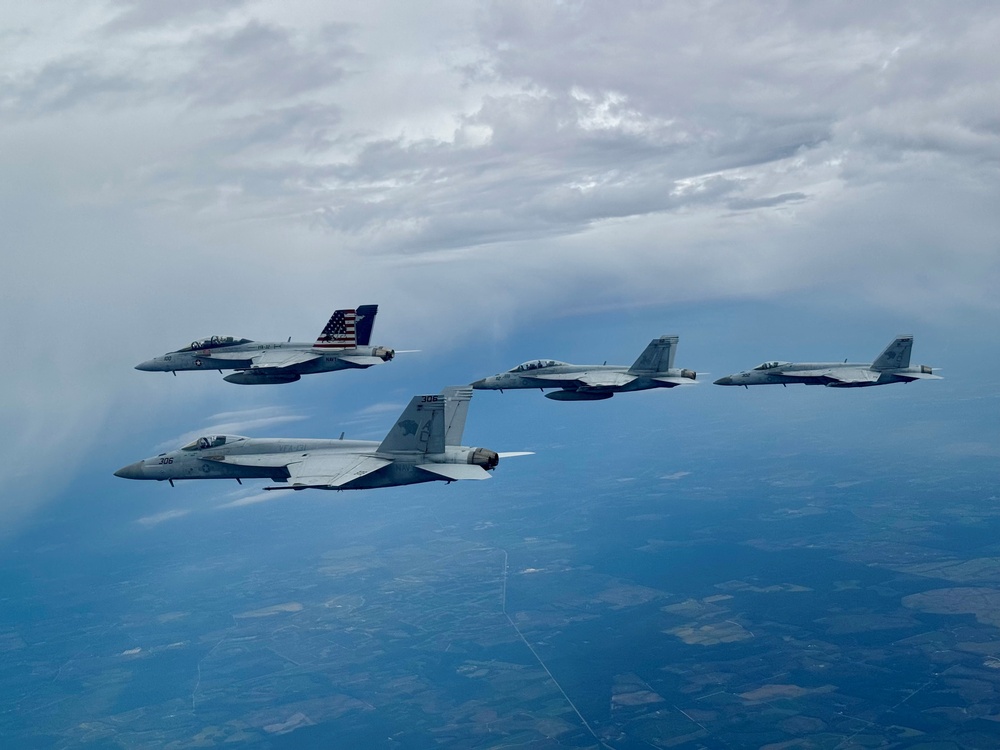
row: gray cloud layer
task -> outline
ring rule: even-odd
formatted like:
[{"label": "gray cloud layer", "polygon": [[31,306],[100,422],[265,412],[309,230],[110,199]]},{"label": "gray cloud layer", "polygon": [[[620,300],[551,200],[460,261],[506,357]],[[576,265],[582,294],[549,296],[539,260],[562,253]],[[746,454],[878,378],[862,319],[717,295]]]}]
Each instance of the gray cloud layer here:
[{"label": "gray cloud layer", "polygon": [[[0,158],[7,178],[0,191],[5,240],[2,342],[33,366],[5,373],[2,420],[17,427],[3,442],[29,478],[36,474],[39,435],[55,450],[109,418],[121,404],[157,398],[154,388],[134,392],[126,366],[201,332],[207,310],[220,330],[299,330],[320,305],[358,303],[357,288],[378,289],[386,324],[403,340],[421,335],[429,347],[478,334],[472,311],[482,304],[517,324],[527,299],[535,311],[799,294],[849,294],[853,304],[905,309],[917,295],[937,311],[997,311],[1000,224],[995,207],[1000,153],[999,13],[994,4],[871,3],[453,3],[413,6],[405,3],[120,3],[36,4],[11,10],[0,26]],[[94,339],[118,342],[109,355],[93,357]],[[20,496],[31,499],[39,490],[29,480]]]}]

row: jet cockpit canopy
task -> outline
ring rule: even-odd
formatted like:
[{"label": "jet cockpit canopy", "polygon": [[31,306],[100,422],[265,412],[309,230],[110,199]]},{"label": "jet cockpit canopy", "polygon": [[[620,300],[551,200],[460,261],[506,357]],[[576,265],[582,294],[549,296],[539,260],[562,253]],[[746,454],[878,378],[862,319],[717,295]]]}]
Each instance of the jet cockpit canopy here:
[{"label": "jet cockpit canopy", "polygon": [[197,351],[241,344],[252,343],[252,340],[230,336],[213,336],[192,342],[188,347],[178,350],[180,352]]},{"label": "jet cockpit canopy", "polygon": [[754,368],[754,370],[769,370],[789,363],[785,362],[773,361],[771,362],[766,362]]},{"label": "jet cockpit canopy", "polygon": [[231,445],[236,442],[247,439],[241,436],[227,435],[216,435],[214,436],[206,436],[200,437],[182,447],[181,450],[186,451],[191,451],[204,450],[212,448],[218,448],[227,445]]},{"label": "jet cockpit canopy", "polygon": [[541,368],[568,364],[564,362],[553,360],[532,360],[521,364],[509,371],[512,373],[520,373]]}]

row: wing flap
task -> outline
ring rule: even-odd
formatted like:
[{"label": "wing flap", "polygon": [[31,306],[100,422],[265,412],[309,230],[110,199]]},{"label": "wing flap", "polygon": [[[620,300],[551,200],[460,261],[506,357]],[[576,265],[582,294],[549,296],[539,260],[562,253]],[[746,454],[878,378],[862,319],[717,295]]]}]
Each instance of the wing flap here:
[{"label": "wing flap", "polygon": [[790,371],[780,373],[792,377],[814,378],[823,379],[843,383],[852,383],[873,382],[879,379],[879,373],[874,372],[867,368],[828,368],[813,370]]},{"label": "wing flap", "polygon": [[625,386],[635,380],[638,376],[616,371],[599,371],[586,371],[578,373],[548,374],[542,374],[529,376],[534,380],[551,381],[558,381],[564,383],[569,383],[592,388]]},{"label": "wing flap", "polygon": [[456,464],[430,463],[428,464],[418,464],[417,468],[444,478],[450,480],[480,480],[492,478],[489,472],[477,465],[471,464]]},{"label": "wing flap", "polygon": [[271,368],[276,369],[288,367],[317,359],[322,355],[310,351],[296,350],[273,349],[261,352],[252,357],[251,369]]},{"label": "wing flap", "polygon": [[289,486],[293,488],[297,486],[338,488],[353,480],[371,473],[392,463],[392,460],[373,456],[350,453],[318,453],[307,455],[299,461],[288,464],[287,469],[289,473]]}]

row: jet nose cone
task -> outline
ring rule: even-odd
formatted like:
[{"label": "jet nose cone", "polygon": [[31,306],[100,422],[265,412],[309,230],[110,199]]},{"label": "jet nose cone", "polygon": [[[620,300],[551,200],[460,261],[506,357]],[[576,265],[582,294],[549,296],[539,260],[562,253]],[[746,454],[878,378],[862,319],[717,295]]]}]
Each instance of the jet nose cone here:
[{"label": "jet nose cone", "polygon": [[487,379],[483,378],[485,379],[476,380],[469,385],[474,389],[485,389],[488,387],[486,384]]},{"label": "jet nose cone", "polygon": [[134,369],[142,371],[155,371],[159,369],[157,366],[156,360],[148,360],[136,365]]},{"label": "jet nose cone", "polygon": [[725,376],[714,381],[714,384],[719,385],[735,385],[731,376]]},{"label": "jet nose cone", "polygon": [[143,461],[138,461],[121,468],[113,473],[114,475],[121,478],[134,479],[144,479]]}]

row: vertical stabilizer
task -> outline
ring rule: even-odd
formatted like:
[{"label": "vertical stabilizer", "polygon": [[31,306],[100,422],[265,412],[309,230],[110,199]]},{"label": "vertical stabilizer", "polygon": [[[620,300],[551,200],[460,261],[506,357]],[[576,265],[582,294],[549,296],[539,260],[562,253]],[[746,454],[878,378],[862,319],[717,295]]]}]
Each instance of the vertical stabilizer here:
[{"label": "vertical stabilizer", "polygon": [[445,425],[445,415],[446,397],[438,394],[414,396],[395,424],[378,447],[378,453],[394,453],[398,452],[419,453],[440,453],[444,452],[446,430]]},{"label": "vertical stabilizer", "polygon": [[352,309],[335,311],[315,343],[315,348],[340,349],[355,348],[357,344],[356,331],[356,311]]},{"label": "vertical stabilizer", "polygon": [[443,389],[442,393],[446,399],[445,406],[445,445],[452,446],[461,445],[468,411],[473,392],[472,388],[468,386],[451,386]]},{"label": "vertical stabilizer", "polygon": [[355,325],[356,331],[357,346],[369,346],[378,307],[377,305],[362,305],[357,308]]},{"label": "vertical stabilizer", "polygon": [[900,335],[892,342],[871,365],[872,370],[880,371],[904,368],[909,367],[913,340],[913,336]]},{"label": "vertical stabilizer", "polygon": [[657,373],[672,369],[679,337],[675,335],[665,335],[651,341],[650,343],[627,372],[634,375]]}]

